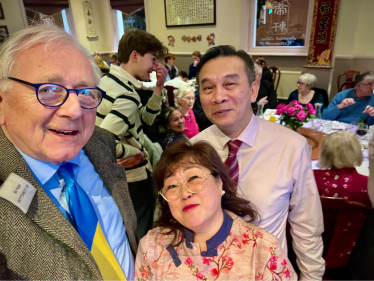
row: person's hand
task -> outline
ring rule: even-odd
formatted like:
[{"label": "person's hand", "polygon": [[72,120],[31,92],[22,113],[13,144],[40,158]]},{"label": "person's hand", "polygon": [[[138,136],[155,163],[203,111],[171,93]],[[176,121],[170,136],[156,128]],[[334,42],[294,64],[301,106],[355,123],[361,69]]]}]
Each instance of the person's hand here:
[{"label": "person's hand", "polygon": [[144,155],[142,151],[141,151],[137,148],[135,148],[137,152],[135,156],[133,156],[123,159],[117,159],[117,163],[124,166],[126,168],[131,168],[143,162],[144,160]]},{"label": "person's hand", "polygon": [[199,61],[195,60],[194,59],[193,64],[195,67],[199,64]]},{"label": "person's hand", "polygon": [[374,108],[372,106],[368,105],[364,108],[366,109],[362,112],[365,113],[369,114],[370,117],[373,117],[374,115]]},{"label": "person's hand", "polygon": [[267,96],[259,100],[259,102],[266,104],[268,103]]},{"label": "person's hand", "polygon": [[338,105],[337,106],[339,110],[340,110],[353,104],[355,104],[355,102],[353,98],[347,98],[345,99]]},{"label": "person's hand", "polygon": [[164,66],[160,63],[155,61],[153,70],[156,71],[156,79],[157,77],[156,87],[163,87],[167,76],[168,75],[168,71],[165,66]]}]

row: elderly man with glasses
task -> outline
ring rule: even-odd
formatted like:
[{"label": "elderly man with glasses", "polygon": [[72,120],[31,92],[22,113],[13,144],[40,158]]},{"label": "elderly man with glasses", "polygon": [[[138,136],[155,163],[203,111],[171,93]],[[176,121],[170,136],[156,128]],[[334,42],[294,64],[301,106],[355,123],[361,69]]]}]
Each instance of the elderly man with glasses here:
[{"label": "elderly man with glasses", "polygon": [[116,163],[115,141],[112,134],[95,126],[96,110],[106,93],[97,87],[101,74],[93,58],[75,39],[57,27],[35,26],[18,32],[2,45],[0,52],[0,190],[0,280],[20,279],[41,280],[75,279],[86,280],[132,280],[134,276],[133,255],[137,249],[135,234],[136,216],[129,195],[124,168]]},{"label": "elderly man with glasses", "polygon": [[358,121],[363,117],[366,124],[370,125],[374,125],[374,99],[373,95],[374,85],[374,74],[371,72],[366,72],[355,75],[354,88],[348,89],[338,93],[333,99],[327,108],[322,111],[322,119],[335,120],[347,123]]}]

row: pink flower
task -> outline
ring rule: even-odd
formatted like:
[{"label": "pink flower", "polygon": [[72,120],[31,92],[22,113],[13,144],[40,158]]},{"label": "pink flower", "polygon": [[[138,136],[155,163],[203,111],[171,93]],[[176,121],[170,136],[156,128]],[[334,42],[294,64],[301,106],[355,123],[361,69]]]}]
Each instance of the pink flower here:
[{"label": "pink flower", "polygon": [[205,257],[203,257],[203,264],[205,264],[209,266],[210,262],[210,260]]},{"label": "pink flower", "polygon": [[148,275],[146,270],[144,267],[142,271],[141,270],[141,275],[143,279],[147,279]]},{"label": "pink flower", "polygon": [[210,274],[213,278],[214,277],[218,275],[218,270],[216,268],[212,268],[214,269],[210,270]]},{"label": "pink flower", "polygon": [[306,106],[308,109],[314,109],[313,105],[311,103],[307,103]]},{"label": "pink flower", "polygon": [[242,247],[240,242],[238,242],[237,245],[237,246],[240,250]]},{"label": "pink flower", "polygon": [[283,113],[284,111],[285,106],[283,104],[279,104],[276,108],[277,109],[276,114],[279,115]]},{"label": "pink flower", "polygon": [[143,258],[145,261],[146,258],[146,254],[143,253]]},{"label": "pink flower", "polygon": [[284,266],[287,265],[287,261],[284,259],[281,264],[282,265]]},{"label": "pink flower", "polygon": [[260,232],[257,232],[256,236],[260,238],[263,238],[263,233],[259,231]]},{"label": "pink flower", "polygon": [[273,271],[277,269],[277,263],[275,262],[271,262],[270,265],[270,270],[272,270]]},{"label": "pink flower", "polygon": [[197,278],[201,280],[204,278],[203,274],[201,272],[197,272],[196,275]]},{"label": "pink flower", "polygon": [[150,265],[151,268],[156,268],[156,264],[155,261],[151,261],[149,265]]},{"label": "pink flower", "polygon": [[296,115],[295,119],[300,121],[304,121],[304,120],[307,116],[307,115],[304,110],[300,110]]},{"label": "pink flower", "polygon": [[272,263],[272,262],[276,262],[277,261],[277,257],[274,255],[272,255],[269,261]]},{"label": "pink flower", "polygon": [[291,101],[291,104],[296,105],[300,104],[299,103],[299,101],[298,100],[295,100]]},{"label": "pink flower", "polygon": [[244,233],[242,234],[243,238],[244,238],[248,239],[249,237],[250,236],[246,233]]},{"label": "pink flower", "polygon": [[245,244],[249,244],[250,243],[246,240],[242,239],[242,242],[245,246]]},{"label": "pink flower", "polygon": [[303,109],[303,106],[298,104],[299,105],[295,105],[294,109],[295,107],[295,110],[299,110]]},{"label": "pink flower", "polygon": [[229,232],[229,236],[233,235],[231,234],[233,233]]},{"label": "pink flower", "polygon": [[293,107],[289,107],[287,110],[287,114],[291,116],[295,115],[295,108]]},{"label": "pink flower", "polygon": [[286,278],[290,278],[290,271],[287,267],[284,271]]},{"label": "pink flower", "polygon": [[186,257],[185,263],[190,266],[194,264],[193,263],[192,259],[188,257],[187,259]]},{"label": "pink flower", "polygon": [[312,115],[313,115],[317,112],[313,109],[308,109],[308,113]]}]

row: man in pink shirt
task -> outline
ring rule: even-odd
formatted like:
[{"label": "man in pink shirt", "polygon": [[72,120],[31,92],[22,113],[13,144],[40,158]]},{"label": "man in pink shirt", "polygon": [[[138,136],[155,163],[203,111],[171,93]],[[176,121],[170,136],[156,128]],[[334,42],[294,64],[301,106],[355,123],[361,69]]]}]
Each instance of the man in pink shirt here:
[{"label": "man in pink shirt", "polygon": [[[321,234],[323,230],[323,216],[318,192],[315,182],[310,160],[309,149],[305,138],[289,129],[274,123],[258,118],[253,114],[251,103],[256,101],[258,90],[253,63],[247,53],[243,51],[236,51],[232,46],[218,46],[212,48],[203,56],[197,70],[197,79],[199,83],[201,104],[207,117],[214,124],[190,140],[194,142],[205,139],[214,146],[223,161],[232,163],[229,171],[233,178],[238,181],[238,192],[244,198],[250,201],[258,212],[260,219],[255,223],[277,237],[283,248],[287,251],[286,230],[287,219],[291,226],[291,233],[293,240],[293,248],[297,256],[297,263],[301,272],[299,280],[321,280],[325,269],[325,263],[322,257],[323,245]],[[234,157],[234,161],[229,161],[228,157]],[[234,139],[236,149],[232,149]],[[231,174],[233,169],[236,174]]]}]

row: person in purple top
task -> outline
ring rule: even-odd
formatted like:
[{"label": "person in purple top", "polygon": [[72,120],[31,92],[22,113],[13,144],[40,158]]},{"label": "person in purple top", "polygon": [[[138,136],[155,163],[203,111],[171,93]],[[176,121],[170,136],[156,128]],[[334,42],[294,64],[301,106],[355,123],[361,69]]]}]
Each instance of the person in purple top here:
[{"label": "person in purple top", "polygon": [[333,99],[327,108],[322,111],[322,119],[335,120],[347,123],[360,120],[361,116],[364,118],[364,122],[370,125],[374,125],[374,99],[373,95],[374,85],[374,74],[371,72],[366,72],[355,75],[354,88],[345,90],[337,94]]}]

